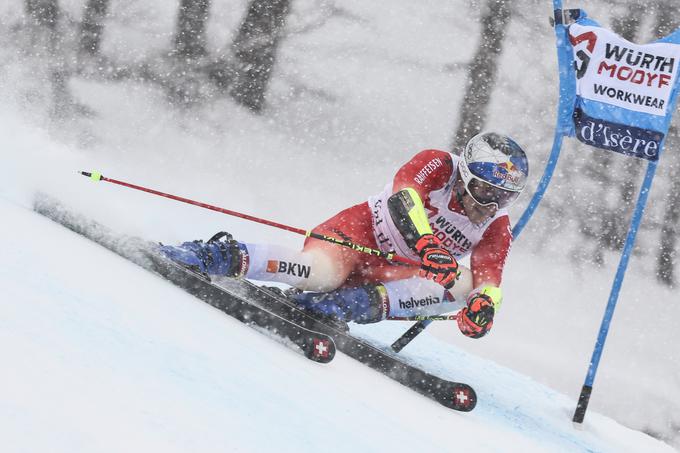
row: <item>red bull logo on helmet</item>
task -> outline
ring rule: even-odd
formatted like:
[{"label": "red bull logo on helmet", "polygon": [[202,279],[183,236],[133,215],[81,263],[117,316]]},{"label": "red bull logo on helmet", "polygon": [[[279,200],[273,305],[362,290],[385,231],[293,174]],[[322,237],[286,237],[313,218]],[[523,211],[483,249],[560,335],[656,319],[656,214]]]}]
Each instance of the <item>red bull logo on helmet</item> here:
[{"label": "red bull logo on helmet", "polygon": [[496,165],[493,171],[493,176],[499,180],[503,181],[503,183],[499,185],[510,190],[516,190],[512,188],[506,186],[510,185],[519,187],[521,184],[523,178],[523,174],[518,170],[517,166],[512,163],[511,161],[507,161]]},{"label": "red bull logo on helmet", "polygon": [[522,189],[525,175],[518,166],[509,161],[499,163],[494,161],[484,162],[476,162],[470,165],[470,170],[474,175],[495,186],[512,191],[519,191]]}]

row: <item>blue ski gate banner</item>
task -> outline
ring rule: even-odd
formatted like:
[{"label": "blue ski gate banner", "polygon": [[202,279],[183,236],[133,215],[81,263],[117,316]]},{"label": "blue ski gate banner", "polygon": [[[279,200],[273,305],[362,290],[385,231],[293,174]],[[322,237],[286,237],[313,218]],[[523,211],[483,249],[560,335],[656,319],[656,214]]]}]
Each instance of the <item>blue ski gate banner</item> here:
[{"label": "blue ski gate banner", "polygon": [[[562,39],[558,39],[558,57],[560,68],[560,108],[555,135],[573,136],[587,145],[650,161],[638,198],[592,355],[585,381],[572,420],[576,423],[582,423],[587,409],[595,378],[618,298],[657,165],[674,111],[678,93],[680,56],[680,28],[668,36],[650,44],[640,45],[632,43],[601,27],[581,10],[569,10],[568,15],[576,21],[567,26],[555,19],[556,35],[562,33]],[[558,14],[564,18],[562,11]]]},{"label": "blue ski gate banner", "polygon": [[550,182],[559,157],[563,137],[574,137],[586,144],[603,149],[656,162],[659,158],[676,104],[680,81],[680,29],[657,41],[643,45],[632,43],[604,28],[588,17],[585,11],[578,9],[562,10],[562,0],[553,0],[560,89],[558,115],[552,149],[547,166],[531,201],[513,229],[513,237],[518,237],[536,210]]},{"label": "blue ski gate banner", "polygon": [[567,67],[560,68],[562,93],[572,111],[563,111],[558,121],[558,127],[564,135],[573,136],[585,144],[623,154],[657,162],[674,111],[678,92],[680,57],[680,30],[653,43],[642,45],[635,44],[600,26],[579,9],[577,21],[566,28],[566,38],[560,44],[565,47],[557,51],[573,56]]},{"label": "blue ski gate banner", "polygon": [[568,16],[575,19],[574,23],[565,26],[563,12],[559,11],[562,21],[555,20],[556,34],[562,33],[562,39],[558,39],[558,59],[560,67],[560,107],[555,135],[573,136],[587,145],[650,161],[638,198],[592,355],[585,381],[572,420],[576,423],[582,423],[587,409],[595,378],[618,298],[657,165],[674,111],[678,93],[680,56],[680,28],[668,36],[650,44],[642,45],[631,43],[589,19],[583,10],[569,10]]},{"label": "blue ski gate banner", "polygon": [[648,166],[638,197],[586,376],[572,421],[581,424],[587,409],[599,363],[624,277],[665,140],[675,108],[680,80],[678,76],[680,61],[680,28],[663,38],[649,44],[641,45],[629,42],[590,19],[582,9],[562,9],[562,0],[553,0],[554,21],[560,83],[560,92],[557,120],[552,148],[547,165],[532,199],[512,231],[516,239],[529,221],[545,193],[556,167],[564,137],[574,137],[585,144],[610,151],[647,160]]}]

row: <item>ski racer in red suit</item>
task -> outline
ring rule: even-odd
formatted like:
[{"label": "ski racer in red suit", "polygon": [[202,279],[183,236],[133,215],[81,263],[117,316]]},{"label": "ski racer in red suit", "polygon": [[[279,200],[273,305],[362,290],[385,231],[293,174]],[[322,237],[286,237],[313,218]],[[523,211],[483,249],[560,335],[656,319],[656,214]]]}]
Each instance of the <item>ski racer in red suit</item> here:
[{"label": "ski racer in red suit", "polygon": [[[513,239],[506,207],[516,200],[525,186],[528,174],[528,161],[522,148],[510,138],[496,133],[484,133],[471,138],[461,156],[438,150],[421,151],[399,169],[381,193],[370,197],[368,201],[346,209],[316,227],[312,231],[420,261],[421,267],[406,266],[317,239],[308,238],[301,252],[273,245],[237,242],[226,233],[219,233],[207,242],[199,241],[186,242],[179,246],[161,246],[161,252],[174,261],[207,274],[286,283],[302,291],[289,296],[301,307],[321,317],[361,323],[377,322],[387,318],[440,314],[459,310],[458,325],[463,334],[472,338],[483,337],[493,325],[493,318],[502,301],[501,283],[503,268]],[[458,260],[470,254],[470,270],[458,265]]]}]

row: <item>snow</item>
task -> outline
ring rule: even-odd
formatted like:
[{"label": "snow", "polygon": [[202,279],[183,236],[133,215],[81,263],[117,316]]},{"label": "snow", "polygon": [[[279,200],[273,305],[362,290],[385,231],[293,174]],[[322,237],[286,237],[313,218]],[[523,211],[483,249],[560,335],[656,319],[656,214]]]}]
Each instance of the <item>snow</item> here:
[{"label": "snow", "polygon": [[[0,353],[10,365],[0,379],[0,433],[11,451],[225,450],[318,449],[364,447],[369,451],[420,449],[502,451],[668,451],[668,447],[639,433],[644,430],[680,447],[680,360],[677,291],[657,286],[648,258],[633,255],[601,362],[583,432],[573,431],[570,420],[587,368],[618,257],[613,253],[599,269],[581,258],[591,252],[558,209],[575,185],[566,169],[588,159],[591,151],[567,143],[551,186],[535,218],[512,249],[504,280],[505,301],[491,334],[478,342],[463,338],[450,323],[436,323],[403,351],[405,357],[443,375],[475,381],[482,401],[472,414],[454,414],[340,355],[328,366],[317,365],[201,304],[116,257],[30,213],[33,194],[41,190],[118,231],[168,243],[206,237],[225,229],[241,240],[300,246],[301,237],[78,176],[75,170],[99,170],[106,175],[303,228],[312,227],[339,210],[380,191],[399,165],[421,148],[448,149],[463,91],[465,66],[475,47],[480,2],[429,0],[423,9],[406,0],[375,2],[347,1],[340,3],[297,1],[289,27],[298,31],[327,9],[338,5],[342,12],[315,28],[285,36],[264,117],[256,118],[218,95],[199,108],[182,111],[169,106],[160,87],[133,81],[110,83],[74,76],[68,84],[76,99],[89,107],[95,115],[61,122],[48,118],[50,91],[45,65],[40,58],[21,49],[23,2],[6,2],[0,15],[0,198],[1,284],[7,295],[0,299]],[[508,133],[527,146],[532,162],[531,188],[535,187],[550,149],[556,88],[554,39],[545,19],[550,11],[548,1],[542,10],[523,10],[511,24],[487,126]],[[164,54],[171,40],[175,4],[164,0],[113,2],[102,49],[120,61],[137,62]],[[230,2],[217,0],[209,28],[209,47],[217,53],[230,38],[243,12]],[[409,323],[384,323],[353,330],[384,345],[403,333]],[[60,1],[71,17],[80,17],[82,0]],[[607,5],[583,1],[593,17],[607,17]],[[328,412],[316,425],[303,416],[322,407]],[[527,193],[512,210],[515,221],[530,199]],[[233,346],[247,343],[263,362]],[[264,397],[247,386],[264,382]],[[586,198],[568,198],[571,203],[587,205]],[[308,396],[316,389],[323,401]]]},{"label": "snow", "polygon": [[[403,356],[443,376],[474,382],[480,401],[474,412],[463,414],[448,410],[339,353],[329,365],[314,364],[291,349],[243,325],[131,263],[2,196],[0,206],[3,220],[3,264],[0,275],[4,296],[0,305],[0,343],[6,367],[0,378],[0,430],[4,451],[100,452],[113,451],[350,451],[474,451],[655,452],[673,451],[669,446],[591,411],[585,431],[575,430],[568,419],[574,401],[527,377],[424,335]],[[403,323],[386,324],[377,329],[365,326],[356,333],[383,342],[402,331]]]}]

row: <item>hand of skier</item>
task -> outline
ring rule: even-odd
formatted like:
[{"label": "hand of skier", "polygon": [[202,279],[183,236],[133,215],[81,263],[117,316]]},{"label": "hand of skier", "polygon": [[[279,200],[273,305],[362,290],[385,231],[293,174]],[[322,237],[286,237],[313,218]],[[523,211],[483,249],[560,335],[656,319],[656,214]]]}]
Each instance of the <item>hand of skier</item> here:
[{"label": "hand of skier", "polygon": [[480,338],[487,334],[493,325],[493,320],[495,313],[495,305],[491,296],[482,291],[475,291],[468,297],[467,306],[460,311],[457,319],[458,327],[463,334],[471,338]]},{"label": "hand of skier", "polygon": [[458,264],[454,256],[442,246],[440,241],[433,234],[426,234],[421,237],[414,246],[421,259],[421,265],[420,276],[424,278],[433,280],[448,289],[453,287],[459,275],[459,271]]}]

